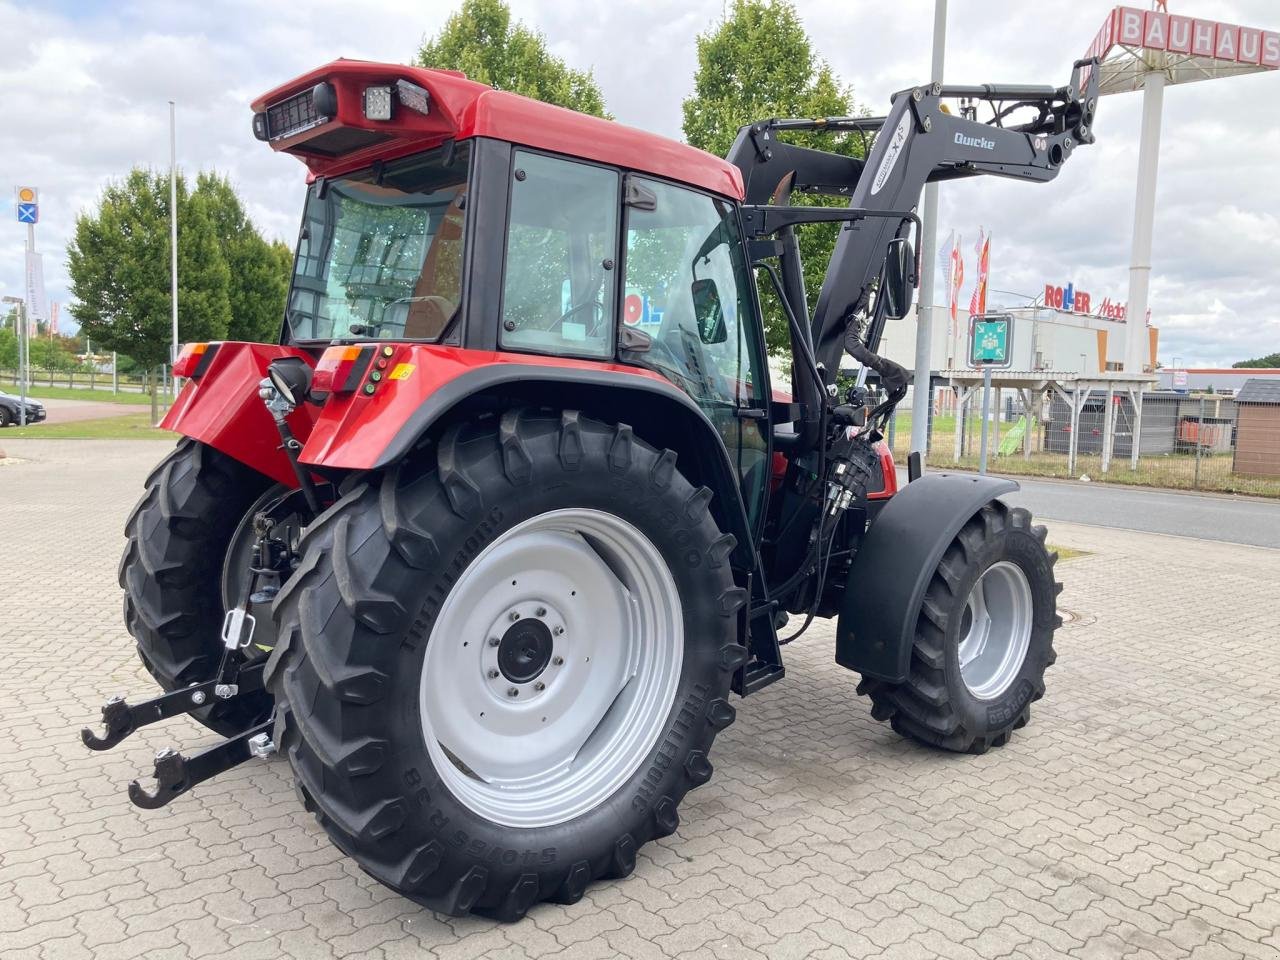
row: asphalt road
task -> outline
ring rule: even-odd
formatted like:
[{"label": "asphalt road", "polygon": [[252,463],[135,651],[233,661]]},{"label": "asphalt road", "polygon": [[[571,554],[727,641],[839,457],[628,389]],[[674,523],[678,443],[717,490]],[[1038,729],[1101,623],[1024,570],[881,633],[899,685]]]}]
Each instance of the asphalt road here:
[{"label": "asphalt road", "polygon": [[1039,518],[1275,548],[1280,548],[1280,503],[1257,499],[1201,495],[1124,487],[1099,483],[1062,482],[1016,478],[1022,487],[1019,492],[1006,498],[1011,503],[1025,507]]}]

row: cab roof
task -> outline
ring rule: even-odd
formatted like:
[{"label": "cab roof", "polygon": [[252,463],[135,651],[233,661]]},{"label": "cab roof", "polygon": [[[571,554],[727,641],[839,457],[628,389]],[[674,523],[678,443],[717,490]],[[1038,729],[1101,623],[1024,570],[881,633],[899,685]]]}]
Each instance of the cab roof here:
[{"label": "cab roof", "polygon": [[[294,154],[306,163],[312,176],[333,176],[432,147],[448,139],[487,137],[655,175],[739,200],[744,196],[739,168],[721,158],[673,140],[473,82],[459,72],[341,58],[279,86],[253,101],[256,133],[278,151]],[[369,86],[394,84],[400,79],[427,90],[430,107],[425,115],[400,105],[386,122],[365,118],[363,92]],[[337,107],[327,117],[314,109],[313,92],[320,84],[328,84]]]}]

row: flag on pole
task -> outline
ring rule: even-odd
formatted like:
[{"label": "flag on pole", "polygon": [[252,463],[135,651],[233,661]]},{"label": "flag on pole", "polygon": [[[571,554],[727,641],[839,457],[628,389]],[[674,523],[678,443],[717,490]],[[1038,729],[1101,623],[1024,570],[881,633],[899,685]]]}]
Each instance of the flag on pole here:
[{"label": "flag on pole", "polygon": [[951,297],[954,260],[953,254],[957,241],[956,233],[953,228],[949,233],[944,243],[940,244],[938,250],[938,269],[942,278],[942,287],[946,292],[945,296],[948,309],[948,338],[954,337],[955,330],[954,317],[951,307]]},{"label": "flag on pole", "polygon": [[938,260],[937,267],[943,279],[944,288],[949,290],[951,282],[951,253],[955,240],[955,231],[951,230],[945,241],[939,245],[937,255]]},{"label": "flag on pole", "polygon": [[989,252],[990,234],[984,237],[980,227],[979,239],[974,249],[977,255],[977,273],[969,307],[971,315],[981,315],[986,313],[988,285],[989,279]]},{"label": "flag on pole", "polygon": [[964,267],[960,235],[956,235],[951,251],[949,294],[949,315],[953,335],[958,326],[958,306],[959,292],[964,280]]},{"label": "flag on pole", "polygon": [[29,333],[35,335],[37,320],[48,320],[47,302],[46,304],[41,254],[28,250],[26,257],[26,311],[29,324]]},{"label": "flag on pole", "polygon": [[58,322],[60,306],[58,302],[51,301],[49,304],[49,332],[52,337],[58,335]]}]

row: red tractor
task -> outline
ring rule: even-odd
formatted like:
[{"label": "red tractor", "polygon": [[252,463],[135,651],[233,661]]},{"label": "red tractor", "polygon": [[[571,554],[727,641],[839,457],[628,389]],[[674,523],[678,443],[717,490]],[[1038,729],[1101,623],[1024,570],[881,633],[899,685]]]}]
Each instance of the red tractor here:
[{"label": "red tractor", "polygon": [[[644,843],[675,832],[683,795],[712,777],[711,742],[736,716],[731,702],[783,677],[780,649],[816,617],[838,616],[835,661],[859,674],[874,716],[931,747],[981,754],[1026,724],[1053,656],[1057,589],[1043,527],[997,498],[1016,484],[983,476],[922,474],[916,461],[903,488],[880,432],[908,387],[906,371],[875,353],[886,321],[907,315],[913,295],[915,206],[925,181],[988,174],[1048,181],[1090,133],[1097,95],[1093,62],[1078,62],[1069,87],[918,87],[895,95],[887,118],[772,119],[743,127],[727,161],[651,134],[490,89],[453,72],[341,60],[278,87],[254,103],[255,136],[307,164],[308,188],[280,342],[188,344],[173,369],[187,384],[163,424],[184,437],[150,477],[129,522],[120,573],[126,622],[145,667],[168,693],[139,704],[113,698],[86,744],[106,750],[144,724],[187,712],[228,739],[198,754],[160,753],[152,789],[130,784],[133,802],[155,808],[232,765],[279,750],[292,766],[301,799],[338,846],[384,884],[438,911],[517,919],[539,900],[576,901],[596,878],[629,874]],[[756,276],[767,278],[791,332],[793,397],[771,389]],[[843,224],[813,316],[807,308],[795,229],[822,220]],[[833,130],[875,136],[865,161],[790,144],[792,130]],[[847,197],[847,207],[791,205],[796,191]],[[857,372],[836,382],[846,351]]]}]

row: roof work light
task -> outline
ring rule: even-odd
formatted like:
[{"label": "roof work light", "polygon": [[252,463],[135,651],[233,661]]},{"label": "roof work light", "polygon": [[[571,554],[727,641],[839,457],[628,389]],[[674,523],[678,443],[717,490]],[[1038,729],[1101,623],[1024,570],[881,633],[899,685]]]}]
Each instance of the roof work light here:
[{"label": "roof work light", "polygon": [[392,113],[392,99],[391,86],[367,86],[363,92],[363,109],[365,117],[370,120],[381,121],[387,121],[391,119]]},{"label": "roof work light", "polygon": [[405,107],[423,115],[429,115],[430,94],[425,88],[400,78],[395,84],[399,103]]}]

